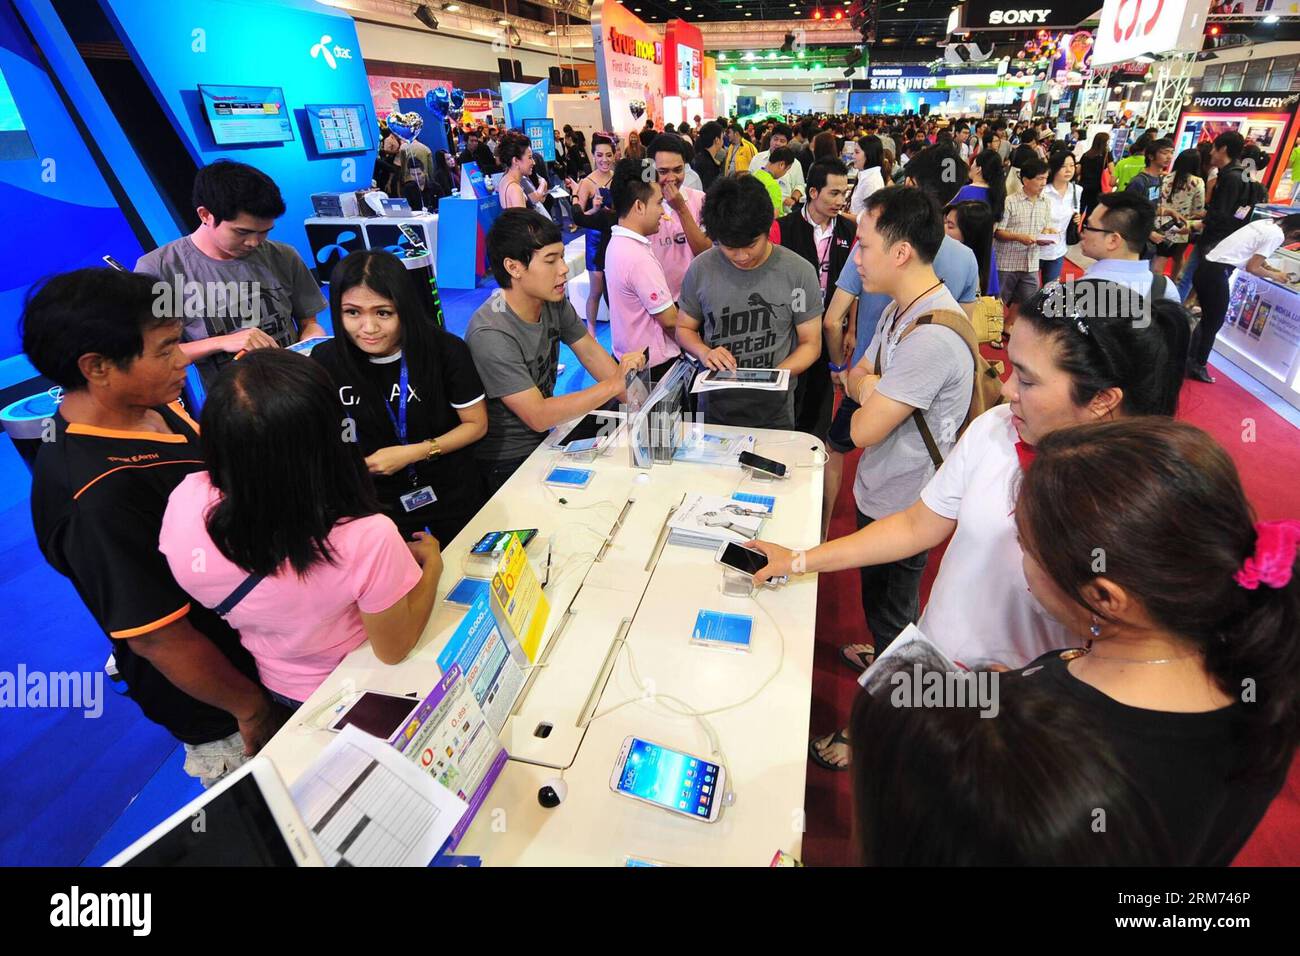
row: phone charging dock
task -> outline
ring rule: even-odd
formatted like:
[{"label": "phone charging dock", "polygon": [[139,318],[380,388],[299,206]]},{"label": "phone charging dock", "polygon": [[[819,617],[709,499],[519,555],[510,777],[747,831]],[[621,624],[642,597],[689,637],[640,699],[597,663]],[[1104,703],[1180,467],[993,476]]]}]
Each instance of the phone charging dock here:
[{"label": "phone charging dock", "polygon": [[757,481],[766,482],[774,482],[780,480],[778,477],[768,472],[753,468],[749,466],[743,466],[751,478]]},{"label": "phone charging dock", "polygon": [[724,568],[719,589],[722,594],[727,597],[748,598],[753,594],[754,588],[752,578],[734,571],[728,568]]}]

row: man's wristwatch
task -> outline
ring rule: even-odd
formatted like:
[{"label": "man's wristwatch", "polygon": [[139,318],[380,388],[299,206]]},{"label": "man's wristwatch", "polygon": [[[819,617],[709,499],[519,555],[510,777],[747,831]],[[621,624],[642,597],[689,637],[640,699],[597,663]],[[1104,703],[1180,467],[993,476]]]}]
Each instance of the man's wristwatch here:
[{"label": "man's wristwatch", "polygon": [[430,450],[425,460],[432,460],[437,458],[442,454],[442,450],[438,443],[437,439],[430,439],[429,442],[430,446]]}]

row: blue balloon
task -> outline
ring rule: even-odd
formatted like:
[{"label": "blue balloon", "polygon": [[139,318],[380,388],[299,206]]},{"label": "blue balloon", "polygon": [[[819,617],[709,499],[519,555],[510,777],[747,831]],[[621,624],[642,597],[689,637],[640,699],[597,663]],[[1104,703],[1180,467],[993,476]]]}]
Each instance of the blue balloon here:
[{"label": "blue balloon", "polygon": [[442,87],[438,87],[426,93],[425,100],[426,105],[440,118],[444,118],[449,111],[450,102],[450,98],[446,89]]}]

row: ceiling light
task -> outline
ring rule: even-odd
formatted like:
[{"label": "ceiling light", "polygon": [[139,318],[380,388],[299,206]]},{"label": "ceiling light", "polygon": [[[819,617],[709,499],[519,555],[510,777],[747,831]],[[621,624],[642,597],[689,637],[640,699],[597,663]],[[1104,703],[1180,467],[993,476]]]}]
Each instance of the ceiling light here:
[{"label": "ceiling light", "polygon": [[554,29],[550,29],[546,31],[546,36],[557,36],[558,32]]},{"label": "ceiling light", "polygon": [[745,15],[747,17],[752,17],[752,13],[750,12],[746,12]]},{"label": "ceiling light", "polygon": [[1269,15],[1264,18],[1262,22],[1267,25],[1277,24],[1281,18],[1277,15]]},{"label": "ceiling light", "polygon": [[509,21],[504,18],[498,18],[496,21],[497,25],[505,26],[509,26]]},{"label": "ceiling light", "polygon": [[460,9],[460,5],[456,3],[442,3],[442,10],[450,12],[455,12]]}]

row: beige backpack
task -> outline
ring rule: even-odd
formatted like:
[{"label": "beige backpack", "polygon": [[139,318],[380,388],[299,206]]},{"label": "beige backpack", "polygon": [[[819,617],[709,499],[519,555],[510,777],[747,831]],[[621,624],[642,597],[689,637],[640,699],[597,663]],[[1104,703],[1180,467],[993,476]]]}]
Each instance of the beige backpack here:
[{"label": "beige backpack", "polygon": [[[917,328],[924,325],[939,325],[949,329],[961,336],[972,356],[974,371],[971,400],[967,414],[957,432],[958,439],[974,418],[1003,401],[999,371],[980,354],[975,328],[963,312],[936,311],[919,317],[909,326],[899,342]],[[914,409],[911,416],[937,469],[943,464],[943,457],[920,409]],[[882,355],[884,347],[883,341],[876,355],[874,373],[878,376],[882,375]]]}]

